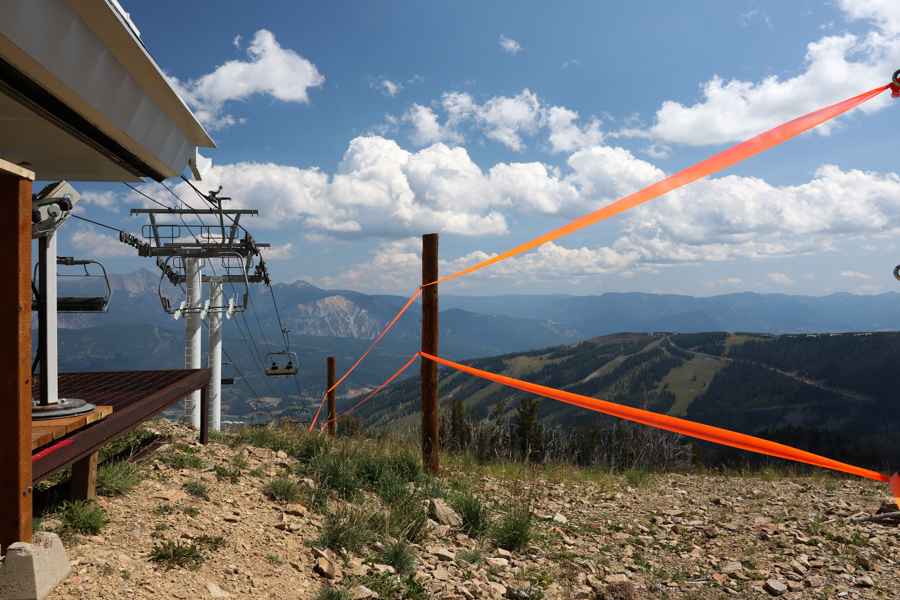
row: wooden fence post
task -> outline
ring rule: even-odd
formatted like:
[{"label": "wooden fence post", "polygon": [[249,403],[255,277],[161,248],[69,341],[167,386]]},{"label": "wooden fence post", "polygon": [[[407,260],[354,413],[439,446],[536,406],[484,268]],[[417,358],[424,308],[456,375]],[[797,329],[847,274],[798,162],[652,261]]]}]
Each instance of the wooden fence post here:
[{"label": "wooden fence post", "polygon": [[[424,287],[422,291],[422,351],[433,356],[438,356],[439,319],[438,314],[438,292],[437,285],[426,285],[438,280],[438,233],[423,235],[422,274],[422,282]],[[436,477],[440,472],[439,462],[438,415],[438,365],[433,361],[421,358],[422,428],[422,448],[424,470],[432,472]]]},{"label": "wooden fence post", "polygon": [[336,422],[335,417],[336,410],[335,401],[335,390],[333,389],[335,385],[335,357],[327,357],[327,389],[330,390],[327,395],[328,421],[328,427],[329,433],[333,438],[336,437]]}]

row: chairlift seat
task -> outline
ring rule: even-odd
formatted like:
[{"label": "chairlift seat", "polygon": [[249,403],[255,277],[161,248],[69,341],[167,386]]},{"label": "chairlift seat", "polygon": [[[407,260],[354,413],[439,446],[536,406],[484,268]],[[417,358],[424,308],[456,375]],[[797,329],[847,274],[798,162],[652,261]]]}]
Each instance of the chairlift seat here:
[{"label": "chairlift seat", "polygon": [[224,377],[222,378],[221,379],[221,385],[234,385],[235,383],[235,378],[233,377]]},{"label": "chairlift seat", "polygon": [[103,313],[107,312],[109,303],[109,297],[61,297],[57,298],[57,312],[64,313]]},{"label": "chairlift seat", "polygon": [[266,369],[265,372],[267,376],[292,376],[297,374],[299,370],[295,367],[291,368],[283,367],[285,368],[274,368]]}]

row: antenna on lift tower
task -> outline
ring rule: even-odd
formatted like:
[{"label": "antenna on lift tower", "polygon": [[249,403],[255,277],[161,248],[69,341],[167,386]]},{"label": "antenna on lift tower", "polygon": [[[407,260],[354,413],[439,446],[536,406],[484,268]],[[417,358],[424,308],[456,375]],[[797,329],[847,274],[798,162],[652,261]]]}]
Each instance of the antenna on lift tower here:
[{"label": "antenna on lift tower", "polygon": [[[246,309],[250,290],[250,283],[270,283],[264,262],[259,255],[259,248],[266,248],[270,245],[257,243],[246,229],[244,237],[239,238],[239,222],[242,215],[257,216],[258,210],[224,210],[221,203],[231,199],[219,196],[221,187],[204,197],[215,209],[131,209],[131,215],[146,214],[151,222],[141,229],[146,242],[125,231],[120,234],[120,241],[137,248],[140,256],[155,257],[162,273],[158,290],[162,308],[177,320],[185,317],[185,369],[201,369],[201,322],[209,316],[209,340],[208,363],[213,372],[209,387],[210,429],[219,430],[221,425],[221,364],[222,314],[229,319]],[[186,284],[186,299],[175,308],[161,290],[164,279],[175,285]],[[185,400],[186,420],[197,428],[200,424],[200,392],[194,392]],[[218,221],[217,225],[186,224],[185,215],[199,218],[203,215],[214,215]],[[224,283],[237,284],[244,289],[242,294],[235,293],[226,303],[222,287]],[[216,275],[202,275],[202,268],[215,261],[221,264]],[[210,295],[208,300],[202,301],[202,283],[209,283]],[[162,222],[166,216],[176,216],[180,222]],[[260,261],[254,266],[256,256]]]}]

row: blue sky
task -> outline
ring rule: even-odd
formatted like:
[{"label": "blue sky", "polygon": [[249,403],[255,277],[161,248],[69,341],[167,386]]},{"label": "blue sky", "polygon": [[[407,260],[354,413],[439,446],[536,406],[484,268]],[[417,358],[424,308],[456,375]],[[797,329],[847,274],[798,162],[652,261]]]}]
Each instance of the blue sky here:
[{"label": "blue sky", "polygon": [[[139,2],[121,0],[151,53],[217,142],[218,148],[204,151],[214,165],[199,187],[210,190],[222,184],[234,207],[258,208],[261,216],[247,223],[257,240],[273,244],[266,260],[275,281],[305,280],[322,287],[408,295],[418,286],[420,234],[441,232],[442,276],[515,246],[786,120],[887,83],[900,64],[900,4],[893,0],[839,0],[835,2],[451,2]],[[900,260],[896,242],[900,218],[895,101],[886,93],[854,113],[714,176],[528,254],[459,279],[442,289],[459,294],[652,292],[706,295],[746,291],[820,295],[836,292],[881,293],[897,289],[891,271]],[[114,273],[153,266],[99,228],[72,221],[62,233],[61,251],[101,258]],[[144,222],[128,217],[128,208],[146,204],[124,185],[82,184],[81,215],[136,232]],[[152,181],[138,188],[165,203],[174,199]],[[178,194],[193,202],[185,184],[172,181]]]}]

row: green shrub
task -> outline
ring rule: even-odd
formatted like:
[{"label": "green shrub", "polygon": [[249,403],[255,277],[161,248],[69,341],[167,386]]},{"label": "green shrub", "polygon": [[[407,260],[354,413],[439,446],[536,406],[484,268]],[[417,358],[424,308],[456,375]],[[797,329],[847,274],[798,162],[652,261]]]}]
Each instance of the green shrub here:
[{"label": "green shrub", "polygon": [[206,463],[198,456],[194,454],[182,454],[173,452],[169,452],[161,455],[161,460],[175,469],[201,469],[206,467]]},{"label": "green shrub", "polygon": [[229,468],[222,465],[214,465],[214,471],[219,482],[229,479],[232,484],[236,484],[240,482],[241,472],[239,468]]},{"label": "green shrub", "polygon": [[533,537],[532,528],[534,514],[528,502],[515,505],[501,517],[500,521],[494,527],[492,533],[493,540],[498,547],[511,551],[518,551],[526,548]]},{"label": "green shrub", "polygon": [[389,458],[392,468],[403,481],[408,482],[418,482],[423,473],[421,464],[418,455],[408,450],[404,449],[395,454],[391,455]]},{"label": "green shrub", "polygon": [[467,490],[462,493],[454,496],[450,499],[450,505],[457,513],[461,520],[461,528],[463,532],[470,537],[475,538],[479,538],[489,531],[491,524],[491,520],[490,509],[482,503],[479,497],[473,494],[471,490]]},{"label": "green shrub", "polygon": [[346,507],[326,514],[318,543],[337,552],[343,547],[350,552],[357,551],[370,543],[373,539],[368,516],[362,510]]},{"label": "green shrub", "polygon": [[311,464],[313,471],[313,478],[319,487],[337,492],[338,496],[346,500],[351,501],[357,498],[360,488],[353,462],[344,453],[334,454],[319,454]]},{"label": "green shrub", "polygon": [[174,514],[178,511],[174,506],[166,503],[154,508],[151,512],[155,515]]},{"label": "green shrub", "polygon": [[194,480],[183,484],[186,491],[192,495],[203,499],[209,501],[209,487],[205,484],[199,481]]},{"label": "green shrub", "polygon": [[196,545],[180,542],[182,541],[164,541],[161,545],[154,547],[149,556],[150,560],[164,565],[168,571],[176,567],[182,567],[190,569],[197,569],[205,560],[198,549]]},{"label": "green shrub", "polygon": [[95,505],[92,501],[77,500],[73,502],[64,501],[58,514],[65,530],[69,532],[87,535],[97,535],[107,523],[105,512],[101,507]]},{"label": "green shrub", "polygon": [[375,490],[381,481],[389,475],[391,467],[389,462],[384,456],[374,455],[362,455],[356,462],[356,466],[357,476],[360,482],[366,489]]},{"label": "green shrub", "polygon": [[404,592],[403,596],[404,600],[429,600],[431,597],[427,589],[417,578],[415,573],[410,573],[401,580],[404,588]]},{"label": "green shrub", "polygon": [[191,517],[195,517],[198,516],[200,511],[197,508],[193,507],[185,507],[183,510],[183,514],[187,515]]},{"label": "green shrub", "polygon": [[296,502],[300,495],[300,489],[296,482],[286,477],[276,477],[271,480],[264,486],[263,491],[272,499],[277,502],[288,503]]},{"label": "green shrub", "polygon": [[406,499],[392,503],[389,512],[389,530],[391,534],[399,539],[404,539],[412,543],[421,543],[428,537],[427,512],[423,505],[423,500],[421,496],[413,491],[410,491]]},{"label": "green shrub", "polygon": [[625,478],[628,485],[634,487],[638,487],[647,483],[649,473],[648,469],[642,467],[629,469],[625,473]]},{"label": "green shrub", "polygon": [[405,573],[413,570],[415,563],[415,553],[411,547],[405,542],[401,540],[396,543],[390,543],[386,545],[382,551],[377,554],[377,558],[379,563],[391,566],[399,573]]},{"label": "green shrub", "polygon": [[135,465],[128,461],[123,460],[121,461],[115,461],[104,464],[99,467],[97,472],[96,489],[97,494],[105,496],[114,496],[127,493],[139,484],[141,480],[140,470]]},{"label": "green shrub", "polygon": [[346,590],[339,589],[330,587],[326,587],[319,590],[313,598],[313,600],[348,600],[349,596]]}]

